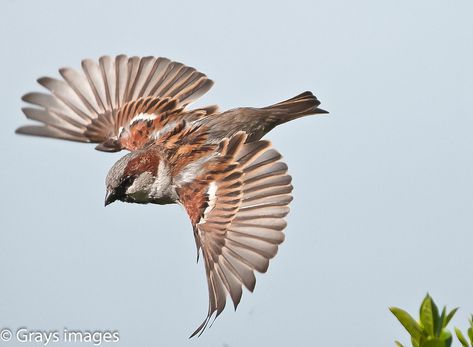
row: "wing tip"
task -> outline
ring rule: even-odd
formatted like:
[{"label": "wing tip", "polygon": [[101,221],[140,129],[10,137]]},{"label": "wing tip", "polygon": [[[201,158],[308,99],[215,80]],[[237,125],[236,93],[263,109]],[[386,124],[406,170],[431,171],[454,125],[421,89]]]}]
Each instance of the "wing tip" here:
[{"label": "wing tip", "polygon": [[210,321],[213,314],[213,312],[211,313],[209,313],[205,319],[201,324],[189,337],[189,339],[190,339],[196,336],[199,337],[201,336],[206,329]]},{"label": "wing tip", "polygon": [[23,135],[40,136],[48,136],[43,132],[47,129],[46,128],[45,126],[35,125],[26,125],[18,127],[15,131],[15,134]]},{"label": "wing tip", "polygon": [[24,135],[28,135],[28,134],[25,129],[28,126],[21,126],[16,129],[15,129],[14,133],[17,134]]}]

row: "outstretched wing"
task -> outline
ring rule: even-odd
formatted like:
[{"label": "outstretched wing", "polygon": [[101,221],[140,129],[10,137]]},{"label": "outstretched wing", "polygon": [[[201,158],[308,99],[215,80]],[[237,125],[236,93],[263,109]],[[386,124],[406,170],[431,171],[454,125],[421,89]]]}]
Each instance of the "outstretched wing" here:
[{"label": "outstretched wing", "polygon": [[207,317],[191,336],[202,333],[215,313],[215,319],[225,308],[227,294],[229,294],[236,310],[241,298],[243,285],[252,292],[255,286],[254,270],[262,273],[266,272],[270,259],[277,255],[278,245],[284,241],[283,229],[287,226],[284,218],[289,212],[288,206],[292,199],[291,177],[287,173],[287,165],[280,161],[281,155],[273,149],[268,141],[259,141],[245,144],[246,134],[238,133],[229,140],[224,140],[220,145],[220,155],[201,178],[179,189],[180,200],[192,220],[197,247],[202,249],[207,277],[209,293],[209,307]]},{"label": "outstretched wing", "polygon": [[[58,71],[63,79],[45,77],[38,79],[39,84],[48,89],[50,93],[29,93],[23,96],[23,100],[35,107],[24,107],[23,111],[27,118],[44,124],[41,125],[29,125],[18,128],[16,133],[49,137],[82,142],[101,143],[96,149],[107,151],[115,151],[123,148],[134,150],[126,146],[132,142],[123,140],[121,144],[116,142],[124,129],[128,131],[133,122],[154,120],[163,113],[182,113],[185,106],[199,98],[211,88],[213,82],[195,69],[162,57],[130,57],[120,55],[116,57],[102,56],[97,62],[89,59],[82,61],[82,70],[63,68]],[[215,112],[215,108],[200,109],[201,113]],[[151,110],[155,113],[142,113]],[[156,124],[162,124],[159,118]]]}]

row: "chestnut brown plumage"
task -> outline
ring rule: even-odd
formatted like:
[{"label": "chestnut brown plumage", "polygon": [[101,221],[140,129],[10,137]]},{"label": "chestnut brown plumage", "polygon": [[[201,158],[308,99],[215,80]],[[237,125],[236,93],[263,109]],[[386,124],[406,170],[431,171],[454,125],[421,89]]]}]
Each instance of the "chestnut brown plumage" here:
[{"label": "chestnut brown plumage", "polygon": [[28,93],[22,99],[33,106],[22,108],[26,117],[43,124],[22,126],[16,133],[83,142],[97,143],[96,150],[111,152],[126,150],[131,151],[111,167],[106,179],[107,191],[105,205],[117,200],[136,203],[182,204],[191,219],[198,254],[202,251],[209,290],[209,307],[207,317],[191,336],[203,333],[213,315],[217,316],[223,311],[229,294],[236,310],[241,298],[243,286],[253,292],[256,283],[254,271],[266,272],[270,259],[276,255],[279,246],[284,240],[285,217],[289,211],[292,187],[286,164],[281,161],[281,155],[262,137],[277,125],[308,115],[327,113],[318,107],[320,103],[311,92],[305,92],[285,101],[263,108],[245,107],[219,112],[217,105],[189,110],[188,105],[207,92],[214,83],[205,75],[190,67],[159,57],[129,57],[122,55],[116,57],[102,56],[98,61],[82,60],[82,70],[64,68],[59,70],[62,79],[43,77],[38,80],[50,93]]}]

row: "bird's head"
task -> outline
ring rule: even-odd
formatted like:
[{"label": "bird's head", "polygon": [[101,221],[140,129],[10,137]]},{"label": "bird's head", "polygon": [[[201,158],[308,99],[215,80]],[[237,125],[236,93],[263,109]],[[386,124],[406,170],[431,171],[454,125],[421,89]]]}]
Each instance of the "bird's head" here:
[{"label": "bird's head", "polygon": [[[105,206],[106,206],[117,200],[127,202],[147,204],[148,203],[160,203],[159,198],[170,183],[169,173],[160,168],[166,165],[160,158],[158,152],[147,150],[140,150],[126,155],[117,161],[110,170],[107,176],[106,181],[107,192],[105,199]],[[159,184],[167,181],[167,185]]]}]

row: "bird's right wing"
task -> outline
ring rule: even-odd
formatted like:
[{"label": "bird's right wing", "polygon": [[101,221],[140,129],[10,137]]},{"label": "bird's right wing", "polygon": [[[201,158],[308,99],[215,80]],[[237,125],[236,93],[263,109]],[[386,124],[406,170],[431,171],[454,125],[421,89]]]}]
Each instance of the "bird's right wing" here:
[{"label": "bird's right wing", "polygon": [[209,305],[207,317],[192,335],[202,333],[213,315],[218,316],[225,307],[227,294],[229,294],[236,309],[240,301],[243,285],[251,292],[255,286],[254,271],[266,272],[270,259],[276,255],[279,245],[284,239],[285,217],[289,211],[288,205],[292,199],[291,177],[287,173],[287,165],[280,161],[281,155],[273,149],[268,141],[259,141],[245,144],[246,134],[240,132],[220,144],[220,155],[201,178],[181,188],[178,193],[181,201],[188,213],[194,228],[194,235],[198,250],[201,249],[205,264],[209,294]]},{"label": "bird's right wing", "polygon": [[[136,136],[140,146],[146,142],[142,135],[142,126],[150,124],[151,130],[159,131],[158,126],[164,126],[161,117],[169,118],[169,114],[185,114],[184,109],[186,105],[196,100],[210,89],[213,83],[207,76],[188,66],[160,57],[130,57],[120,55],[116,57],[102,56],[97,62],[89,59],[82,61],[82,70],[63,68],[59,70],[62,80],[46,77],[38,79],[38,83],[48,89],[50,93],[29,93],[23,96],[23,100],[35,107],[24,107],[23,111],[27,118],[44,124],[41,125],[26,125],[17,129],[17,133],[83,142],[98,143],[97,149],[105,151],[116,151],[122,148],[132,150],[140,147],[133,144]],[[190,117],[198,117],[216,111],[214,106],[192,112]],[[124,129],[130,132],[131,125],[138,122],[141,126],[127,134],[126,138],[118,142]],[[157,119],[156,124],[151,125],[148,121]]]}]

